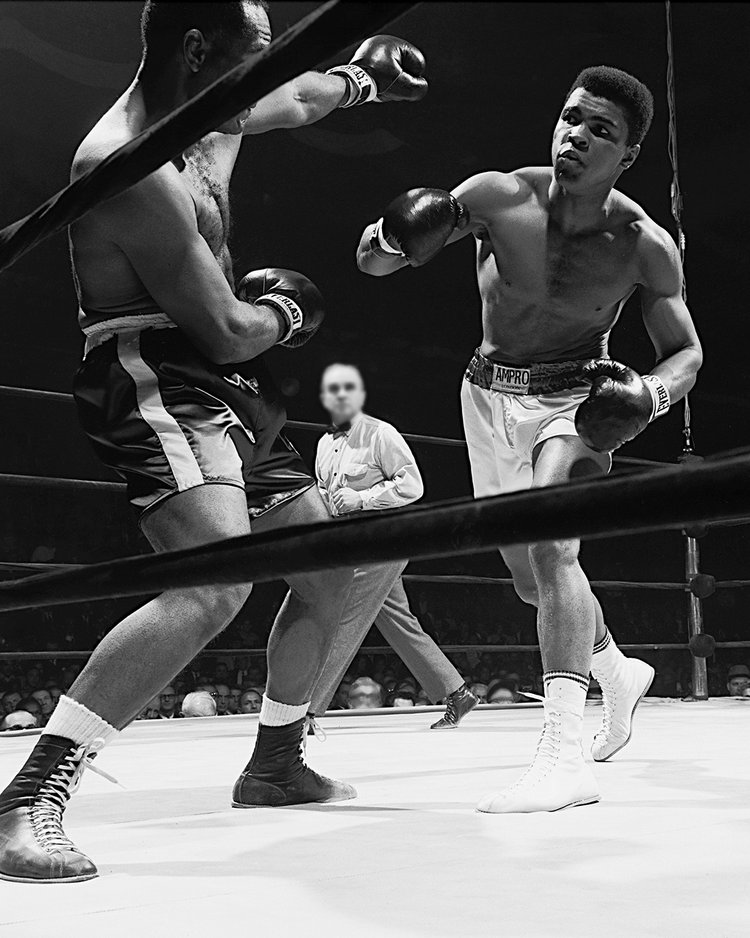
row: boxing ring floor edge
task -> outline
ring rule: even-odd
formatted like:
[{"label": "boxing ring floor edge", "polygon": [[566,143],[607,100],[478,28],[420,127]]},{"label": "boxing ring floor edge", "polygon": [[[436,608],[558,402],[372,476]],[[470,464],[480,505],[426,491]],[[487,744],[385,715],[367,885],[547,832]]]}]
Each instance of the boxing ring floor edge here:
[{"label": "boxing ring floor edge", "polygon": [[[532,757],[543,716],[537,706],[475,712],[455,731],[431,732],[432,714],[421,711],[342,717],[334,713],[320,720],[328,740],[308,739],[308,759],[317,770],[355,783],[359,798],[348,803],[239,811],[228,806],[232,785],[250,752],[258,718],[244,716],[135,723],[97,761],[125,787],[124,791],[89,771],[67,812],[67,832],[97,862],[101,878],[78,884],[39,886],[0,881],[0,934],[5,938],[36,938],[51,934],[200,938],[220,930],[282,938],[300,935],[337,938],[355,930],[357,938],[421,938],[477,934],[529,938],[602,936],[731,938],[747,934],[750,911],[744,841],[750,832],[750,701],[736,698],[691,703],[648,698],[638,711],[633,740],[611,763],[595,766],[603,800],[599,804],[548,814],[495,816],[474,811],[480,796],[511,783]],[[0,788],[6,784],[34,743],[34,737],[1,736],[0,741]],[[585,720],[587,745],[599,724],[601,706],[588,705]]]}]

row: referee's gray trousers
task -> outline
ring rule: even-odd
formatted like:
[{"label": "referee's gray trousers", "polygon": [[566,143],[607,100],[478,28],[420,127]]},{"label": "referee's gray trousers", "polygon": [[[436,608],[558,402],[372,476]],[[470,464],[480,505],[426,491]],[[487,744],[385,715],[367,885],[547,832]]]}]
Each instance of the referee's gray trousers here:
[{"label": "referee's gray trousers", "polygon": [[315,687],[310,708],[311,712],[318,715],[325,712],[373,622],[386,641],[396,652],[433,702],[439,701],[463,685],[463,679],[438,646],[422,629],[419,622],[410,610],[401,575],[408,561],[391,562],[357,568],[335,641]]}]

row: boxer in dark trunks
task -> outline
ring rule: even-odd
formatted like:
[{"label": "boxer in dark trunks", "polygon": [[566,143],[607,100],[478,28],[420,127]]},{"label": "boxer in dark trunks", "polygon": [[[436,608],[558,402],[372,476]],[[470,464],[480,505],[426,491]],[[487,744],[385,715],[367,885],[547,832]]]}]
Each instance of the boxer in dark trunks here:
[{"label": "boxer in dark trunks", "polygon": [[[71,252],[87,351],[74,383],[81,421],[100,457],[126,479],[131,503],[141,511],[141,528],[156,551],[187,548],[251,532],[330,518],[310,472],[281,431],[286,415],[259,356],[276,343],[295,348],[312,338],[323,317],[322,297],[302,273],[275,269],[249,273],[235,288],[229,247],[229,181],[244,135],[312,123],[335,109],[373,101],[418,100],[426,92],[421,52],[392,36],[367,39],[350,62],[324,74],[306,73],[220,126],[180,156],[122,194],[93,209],[70,229]],[[0,796],[0,877],[23,881],[72,881],[95,877],[97,868],[64,834],[61,816],[85,766],[239,611],[252,589],[249,584],[168,591],[124,619],[105,637],[65,697],[22,770]],[[253,756],[233,788],[234,807],[332,801],[355,797],[351,786],[316,775],[301,755],[304,721],[317,676],[332,643],[354,574],[347,569],[289,578],[290,590],[276,620],[268,645],[268,682]],[[136,79],[84,139],[73,160],[74,179],[271,40],[266,5],[247,0],[233,3],[146,3],[142,19],[144,54]]]}]

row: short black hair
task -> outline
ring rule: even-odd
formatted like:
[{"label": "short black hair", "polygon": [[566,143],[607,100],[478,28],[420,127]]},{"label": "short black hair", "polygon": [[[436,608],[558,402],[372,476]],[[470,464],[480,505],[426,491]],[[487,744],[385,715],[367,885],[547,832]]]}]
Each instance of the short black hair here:
[{"label": "short black hair", "polygon": [[627,144],[631,146],[642,142],[652,122],[654,108],[653,95],[647,86],[632,75],[624,71],[610,66],[600,65],[585,68],[580,72],[566,95],[566,102],[575,89],[581,88],[593,95],[611,100],[622,108],[627,120],[629,133]]},{"label": "short black hair", "polygon": [[160,59],[171,54],[181,42],[186,32],[198,28],[206,38],[237,36],[247,30],[248,26],[245,10],[247,3],[268,10],[267,0],[234,0],[230,2],[171,2],[167,0],[146,0],[141,15],[140,27],[144,57]]}]

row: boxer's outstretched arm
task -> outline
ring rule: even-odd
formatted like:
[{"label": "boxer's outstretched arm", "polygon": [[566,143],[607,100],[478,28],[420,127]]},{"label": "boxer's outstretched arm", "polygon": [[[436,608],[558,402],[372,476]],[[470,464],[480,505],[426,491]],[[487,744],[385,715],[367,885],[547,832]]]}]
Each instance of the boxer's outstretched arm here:
[{"label": "boxer's outstretched arm", "polygon": [[218,364],[249,360],[276,344],[288,330],[280,313],[267,306],[240,301],[234,295],[216,259],[198,229],[194,204],[173,165],[167,164],[125,192],[94,209],[90,216],[97,224],[99,238],[108,240],[126,256],[141,282],[161,308],[188,336],[207,357]]},{"label": "boxer's outstretched arm", "polygon": [[[513,202],[520,187],[514,176],[498,172],[486,172],[474,176],[463,182],[449,193],[463,206],[464,213],[459,224],[454,227],[442,246],[447,246],[485,227],[494,214]],[[361,237],[357,251],[357,264],[360,270],[373,276],[386,276],[406,266],[421,266],[422,260],[408,259],[402,254],[388,251],[398,251],[399,244],[384,230],[381,219],[366,228]],[[424,221],[420,221],[418,213],[413,213],[410,221],[415,222],[425,240],[429,241],[429,231]],[[436,251],[428,249],[429,259]],[[437,219],[439,213],[433,212],[432,218]],[[442,198],[447,198],[448,193],[442,191]]]},{"label": "boxer's outstretched arm", "polygon": [[639,240],[639,257],[641,264],[641,296],[643,321],[656,351],[657,363],[650,371],[664,382],[673,403],[686,395],[693,386],[702,363],[702,349],[695,327],[682,295],[682,268],[677,248],[668,232],[652,223],[642,231]]},{"label": "boxer's outstretched arm", "polygon": [[314,72],[306,72],[260,100],[253,110],[243,129],[243,135],[264,133],[276,129],[289,129],[309,125],[325,117],[339,106],[347,92],[347,85],[345,79],[339,75],[331,75]]}]

